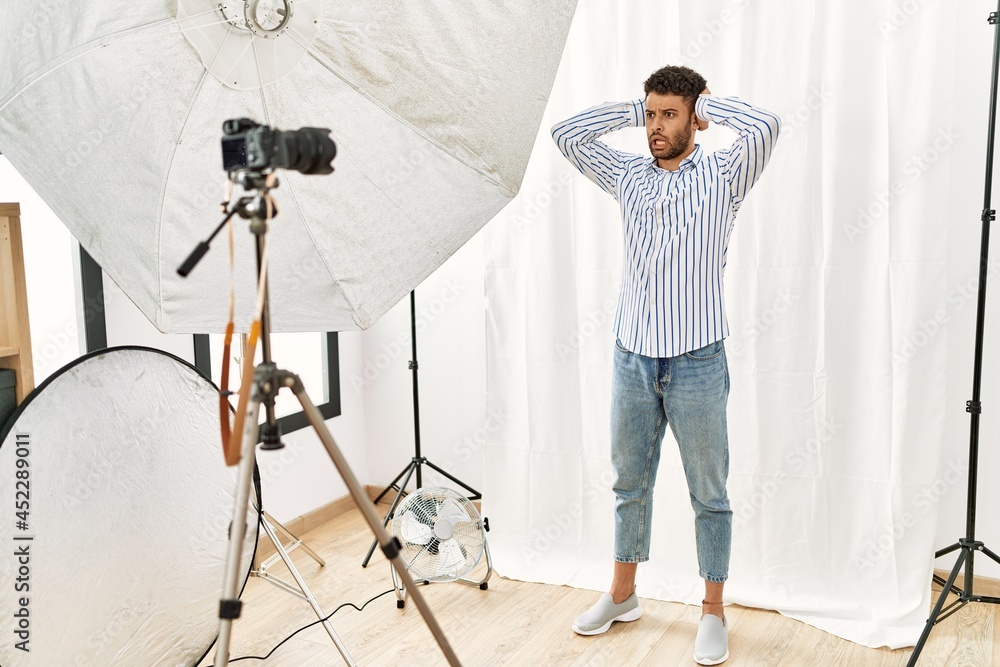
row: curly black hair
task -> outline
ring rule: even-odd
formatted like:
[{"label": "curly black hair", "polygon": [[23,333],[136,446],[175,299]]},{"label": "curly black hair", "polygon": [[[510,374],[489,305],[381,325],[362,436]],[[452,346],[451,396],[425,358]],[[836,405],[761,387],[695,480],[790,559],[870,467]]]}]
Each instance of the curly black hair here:
[{"label": "curly black hair", "polygon": [[705,90],[707,82],[705,78],[690,68],[682,66],[665,66],[652,74],[644,83],[644,91],[647,96],[652,92],[663,95],[678,95],[684,98],[691,112],[694,113],[695,103],[699,95]]}]

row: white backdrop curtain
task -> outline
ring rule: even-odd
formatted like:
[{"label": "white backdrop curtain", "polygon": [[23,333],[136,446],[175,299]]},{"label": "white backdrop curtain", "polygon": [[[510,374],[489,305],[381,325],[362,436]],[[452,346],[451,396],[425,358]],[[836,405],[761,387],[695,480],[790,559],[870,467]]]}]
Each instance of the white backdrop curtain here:
[{"label": "white backdrop curtain", "polygon": [[[947,341],[949,232],[958,113],[966,113],[954,71],[974,66],[981,84],[988,83],[988,60],[963,63],[961,42],[975,39],[991,45],[985,3],[973,27],[947,3],[795,0],[690,2],[581,0],[521,193],[485,232],[489,408],[503,420],[486,446],[485,512],[492,521],[490,542],[500,574],[518,579],[606,590],[611,574],[613,523],[609,435],[612,322],[620,274],[621,228],[615,201],[573,170],[547,135],[552,124],[598,102],[642,97],[642,80],[663,64],[686,64],[703,73],[715,95],[735,95],[783,116],[783,132],[770,164],[737,217],[725,275],[731,334],[727,344],[732,386],[729,407],[734,544],[727,601],[776,610],[867,646],[905,646],[915,642],[928,612],[938,499],[942,485],[964,484],[965,474],[944,448]],[[694,543],[693,517],[675,443],[668,430],[656,488],[651,561],[639,567],[638,592],[641,597],[696,603],[702,596]],[[617,148],[646,154],[644,132],[632,129],[606,137]],[[697,138],[708,149],[727,147],[736,135],[717,125]]]}]

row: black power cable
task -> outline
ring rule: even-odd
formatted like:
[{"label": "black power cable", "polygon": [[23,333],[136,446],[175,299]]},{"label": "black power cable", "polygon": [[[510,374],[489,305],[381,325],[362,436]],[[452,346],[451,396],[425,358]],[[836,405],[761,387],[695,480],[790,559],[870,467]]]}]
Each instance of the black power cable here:
[{"label": "black power cable", "polygon": [[[373,601],[395,590],[396,589],[388,589],[365,602],[360,608],[353,603],[348,602],[340,605],[324,618],[319,619],[300,628],[288,636],[271,649],[265,656],[245,656],[229,660],[230,663],[238,661],[251,659],[264,660],[271,656],[277,649],[296,635],[309,628],[328,620],[341,609],[347,606],[354,607],[357,611],[362,611]],[[255,561],[260,535],[260,528],[263,512],[263,506],[259,468],[255,461],[253,473],[253,482],[256,500],[258,522],[257,527],[257,538],[254,543],[254,547],[251,562]],[[217,638],[193,664],[198,665],[207,657],[216,643]],[[238,596],[241,599],[250,577],[249,571]]]},{"label": "black power cable", "polygon": [[[229,660],[229,663],[250,659],[265,660],[268,658],[284,644],[301,632],[316,625],[324,622],[328,620],[341,609],[348,606],[354,607],[359,612],[364,610],[370,603],[383,596],[394,591],[394,589],[388,589],[370,599],[359,607],[351,602],[343,603],[323,618],[319,619],[300,628],[288,636],[276,645],[264,656],[243,656]],[[203,667],[211,667],[211,665],[206,665]]]}]

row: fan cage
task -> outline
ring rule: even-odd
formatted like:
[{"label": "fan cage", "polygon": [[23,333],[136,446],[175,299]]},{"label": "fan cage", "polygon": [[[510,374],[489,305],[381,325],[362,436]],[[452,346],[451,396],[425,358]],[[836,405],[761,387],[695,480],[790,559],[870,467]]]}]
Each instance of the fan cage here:
[{"label": "fan cage", "polygon": [[407,495],[396,509],[392,523],[392,533],[401,543],[400,557],[414,578],[435,582],[455,581],[470,572],[479,562],[485,550],[485,538],[481,516],[473,503],[454,490],[443,487],[429,487],[419,489]]}]

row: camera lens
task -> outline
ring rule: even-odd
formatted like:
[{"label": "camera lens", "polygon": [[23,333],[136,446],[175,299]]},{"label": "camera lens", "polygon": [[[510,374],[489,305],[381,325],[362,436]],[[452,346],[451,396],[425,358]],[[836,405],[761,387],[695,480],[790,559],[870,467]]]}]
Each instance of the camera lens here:
[{"label": "camera lens", "polygon": [[336,154],[336,146],[330,137],[328,128],[306,128],[282,133],[287,151],[288,165],[279,165],[305,174],[316,175],[332,173],[333,169],[331,164]]}]

